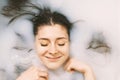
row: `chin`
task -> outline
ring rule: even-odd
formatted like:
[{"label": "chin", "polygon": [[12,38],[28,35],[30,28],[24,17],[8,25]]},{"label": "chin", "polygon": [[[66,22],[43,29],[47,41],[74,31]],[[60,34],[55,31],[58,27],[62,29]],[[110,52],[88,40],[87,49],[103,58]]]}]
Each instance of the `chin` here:
[{"label": "chin", "polygon": [[60,68],[61,66],[62,65],[54,64],[48,64],[48,66],[45,66],[49,69],[52,70],[56,70]]},{"label": "chin", "polygon": [[57,67],[48,67],[49,70],[57,70],[59,68]]}]

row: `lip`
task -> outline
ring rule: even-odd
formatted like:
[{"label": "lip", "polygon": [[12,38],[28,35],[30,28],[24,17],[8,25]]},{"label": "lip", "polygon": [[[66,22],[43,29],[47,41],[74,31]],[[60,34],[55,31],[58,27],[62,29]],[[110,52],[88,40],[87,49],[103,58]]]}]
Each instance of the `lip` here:
[{"label": "lip", "polygon": [[47,61],[54,62],[59,61],[59,59],[63,56],[53,57],[47,57],[47,56],[45,57],[49,60]]}]

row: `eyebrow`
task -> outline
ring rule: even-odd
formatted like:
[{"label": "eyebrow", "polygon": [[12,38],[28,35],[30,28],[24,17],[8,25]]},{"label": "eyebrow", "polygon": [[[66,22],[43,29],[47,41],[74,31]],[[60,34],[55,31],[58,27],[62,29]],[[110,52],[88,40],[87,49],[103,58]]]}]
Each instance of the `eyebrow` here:
[{"label": "eyebrow", "polygon": [[64,37],[60,37],[58,38],[57,39],[57,40],[62,39],[68,39]]},{"label": "eyebrow", "polygon": [[40,38],[37,40],[48,40],[50,39],[44,38]]},{"label": "eyebrow", "polygon": [[[37,40],[50,40],[47,38],[40,38]],[[62,39],[68,39],[64,37],[60,37],[58,38],[57,39],[57,40]]]}]

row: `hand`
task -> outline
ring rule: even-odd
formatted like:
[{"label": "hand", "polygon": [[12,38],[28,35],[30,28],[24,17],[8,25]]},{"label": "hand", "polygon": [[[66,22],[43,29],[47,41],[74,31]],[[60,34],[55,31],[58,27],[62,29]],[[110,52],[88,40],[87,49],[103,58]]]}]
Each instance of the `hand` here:
[{"label": "hand", "polygon": [[48,80],[48,73],[46,71],[38,69],[37,67],[33,66],[31,67],[20,75],[16,80]]},{"label": "hand", "polygon": [[69,59],[64,68],[65,68],[66,71],[71,72],[77,71],[83,73],[83,74],[85,78],[85,80],[95,80],[95,77],[91,68],[91,67],[83,62],[81,62],[75,59]]}]

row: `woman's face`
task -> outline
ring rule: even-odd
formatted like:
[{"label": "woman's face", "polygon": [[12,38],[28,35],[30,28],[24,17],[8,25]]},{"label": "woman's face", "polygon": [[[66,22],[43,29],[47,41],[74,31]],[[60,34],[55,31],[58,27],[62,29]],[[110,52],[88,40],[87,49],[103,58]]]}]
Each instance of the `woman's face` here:
[{"label": "woman's face", "polygon": [[68,59],[69,55],[69,39],[66,29],[62,26],[58,24],[53,24],[55,25],[47,25],[41,26],[38,30],[38,34],[36,35],[35,42],[36,50],[39,57],[43,63],[48,69],[52,69],[53,70],[57,69],[62,66],[64,62]]}]

